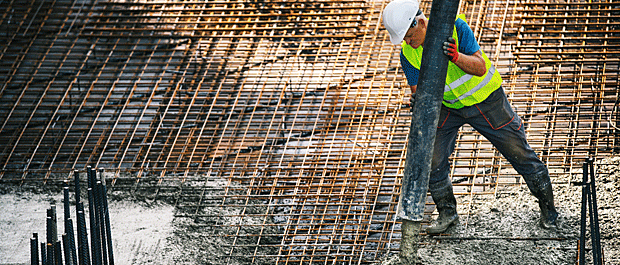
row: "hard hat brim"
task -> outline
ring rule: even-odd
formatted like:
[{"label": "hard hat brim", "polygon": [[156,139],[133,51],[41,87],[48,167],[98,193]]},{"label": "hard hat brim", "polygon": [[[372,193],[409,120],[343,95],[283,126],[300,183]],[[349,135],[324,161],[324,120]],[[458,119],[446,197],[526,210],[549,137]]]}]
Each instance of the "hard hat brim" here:
[{"label": "hard hat brim", "polygon": [[400,34],[393,33],[389,32],[390,39],[391,43],[395,45],[399,45],[403,42],[404,38],[405,34],[406,36],[406,30],[404,33]]},{"label": "hard hat brim", "polygon": [[415,18],[419,10],[419,3],[414,0],[394,0],[386,6],[383,12],[383,23],[389,34],[391,42],[395,45],[400,45],[402,42],[411,24]]}]

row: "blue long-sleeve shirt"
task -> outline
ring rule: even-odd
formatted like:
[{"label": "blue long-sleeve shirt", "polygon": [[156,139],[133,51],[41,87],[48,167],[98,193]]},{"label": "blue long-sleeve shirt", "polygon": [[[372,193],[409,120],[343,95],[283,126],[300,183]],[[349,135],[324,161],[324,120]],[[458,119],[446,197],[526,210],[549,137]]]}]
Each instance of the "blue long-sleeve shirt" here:
[{"label": "blue long-sleeve shirt", "polygon": [[[457,33],[459,46],[458,48],[461,53],[468,55],[472,55],[480,50],[480,46],[474,36],[473,32],[467,23],[459,18],[455,21],[455,25]],[[410,86],[417,85],[418,82],[419,70],[409,63],[405,56],[401,50],[400,57],[401,65]]]}]

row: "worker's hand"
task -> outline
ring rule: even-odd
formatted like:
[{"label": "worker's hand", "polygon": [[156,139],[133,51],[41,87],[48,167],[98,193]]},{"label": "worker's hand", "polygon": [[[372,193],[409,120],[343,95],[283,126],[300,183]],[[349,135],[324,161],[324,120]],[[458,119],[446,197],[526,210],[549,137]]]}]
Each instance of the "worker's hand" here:
[{"label": "worker's hand", "polygon": [[459,53],[456,44],[455,40],[451,37],[449,37],[446,42],[443,43],[443,51],[445,55],[449,57],[449,58],[452,63],[456,63],[459,57]]}]

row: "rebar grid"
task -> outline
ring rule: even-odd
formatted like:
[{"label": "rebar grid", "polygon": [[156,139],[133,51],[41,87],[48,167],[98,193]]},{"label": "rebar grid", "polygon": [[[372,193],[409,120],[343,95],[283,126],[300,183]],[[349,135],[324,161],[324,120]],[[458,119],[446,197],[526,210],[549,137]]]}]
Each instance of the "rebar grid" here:
[{"label": "rebar grid", "polygon": [[[0,99],[0,182],[7,183],[59,182],[71,177],[70,171],[90,165],[107,168],[114,189],[153,189],[156,197],[173,196],[180,218],[191,218],[193,228],[222,228],[219,234],[204,233],[209,239],[223,238],[224,254],[216,260],[222,263],[238,260],[261,264],[366,263],[398,249],[400,224],[394,220],[409,124],[408,89],[399,62],[399,48],[392,45],[379,20],[384,1],[261,1],[257,2],[213,1],[19,1],[0,1],[1,88]],[[620,135],[618,109],[620,5],[611,1],[552,3],[545,1],[475,1],[462,1],[460,6],[482,47],[501,72],[506,93],[522,119],[531,144],[555,176],[576,173],[583,158],[618,153]],[[451,171],[457,195],[495,194],[498,185],[512,185],[522,180],[492,145],[467,125],[459,133]],[[431,1],[420,3],[428,16]]]}]

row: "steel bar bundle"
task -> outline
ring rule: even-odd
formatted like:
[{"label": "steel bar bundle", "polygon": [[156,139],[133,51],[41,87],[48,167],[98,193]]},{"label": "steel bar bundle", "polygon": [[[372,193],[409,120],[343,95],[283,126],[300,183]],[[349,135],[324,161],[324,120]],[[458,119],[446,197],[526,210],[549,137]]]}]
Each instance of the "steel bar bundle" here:
[{"label": "steel bar bundle", "polygon": [[96,170],[88,166],[87,171],[88,190],[89,198],[88,197],[91,236],[89,241],[86,223],[86,217],[83,204],[80,200],[80,175],[78,171],[73,171],[74,177],[77,224],[77,249],[72,218],[70,214],[69,197],[69,188],[66,182],[63,190],[64,200],[64,223],[65,232],[61,236],[62,240],[58,240],[56,207],[53,203],[47,211],[46,226],[46,242],[41,242],[40,253],[41,258],[39,263],[38,235],[34,233],[31,239],[31,264],[54,265],[114,265],[111,231],[105,184],[103,177],[98,178]]},{"label": "steel bar bundle", "polygon": [[586,222],[589,215],[590,227],[590,233],[592,248],[592,258],[593,264],[598,265],[604,264],[603,250],[601,244],[597,203],[596,192],[596,174],[594,168],[594,158],[588,158],[583,164],[583,177],[581,182],[573,182],[573,184],[582,186],[581,216],[580,227],[580,234],[577,259],[577,263],[580,265],[586,264],[586,229],[587,231]]}]

